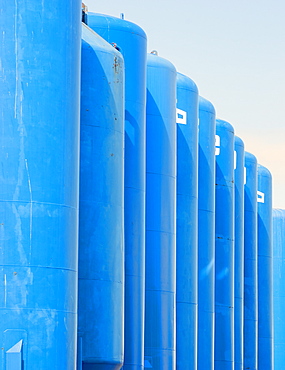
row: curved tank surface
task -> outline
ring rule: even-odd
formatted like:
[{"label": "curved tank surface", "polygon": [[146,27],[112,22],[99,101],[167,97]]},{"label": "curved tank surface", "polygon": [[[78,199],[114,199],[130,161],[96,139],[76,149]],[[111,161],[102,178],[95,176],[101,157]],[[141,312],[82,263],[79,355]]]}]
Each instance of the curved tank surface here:
[{"label": "curved tank surface", "polygon": [[257,326],[258,311],[257,306],[258,304],[257,299],[257,160],[255,156],[245,151],[245,165],[244,208],[244,369],[248,368],[253,370],[257,370],[257,343],[258,341]]},{"label": "curved tank surface", "polygon": [[273,209],[273,288],[273,300],[274,322],[274,365],[276,370],[285,368],[285,309],[284,311],[285,303],[285,286],[284,282],[285,276],[285,210],[281,209]]},{"label": "curved tank surface", "polygon": [[243,337],[244,303],[244,142],[236,135],[235,140],[234,174],[235,190],[235,228],[234,259],[235,263],[234,268],[234,273],[235,275],[234,282],[234,354],[235,370],[243,370]]},{"label": "curved tank surface", "polygon": [[124,136],[124,63],[121,54],[113,47],[83,23],[82,36],[81,97],[80,152],[79,226],[79,311],[78,334],[79,345],[78,357],[82,363],[82,369],[120,369],[123,362],[124,269],[123,210],[123,172],[124,158],[123,154]]},{"label": "curved tank surface", "polygon": [[192,370],[197,369],[197,305],[198,301],[197,268],[198,261],[197,236],[198,214],[197,215],[198,199],[198,90],[194,82],[187,76],[177,73],[177,138],[177,226],[176,249],[177,253],[176,266],[176,332],[177,337],[176,344],[177,348],[176,353],[176,370]]},{"label": "curved tank surface", "polygon": [[177,73],[173,65],[166,60],[150,53],[147,64],[147,173],[146,178],[147,182],[146,213],[146,306],[145,351],[145,367],[149,366],[155,370],[173,370],[176,365],[175,351],[176,303],[176,164],[176,77]]},{"label": "curved tank surface", "polygon": [[258,210],[258,370],[273,370],[274,366],[273,359],[274,359],[273,350],[273,281],[272,260],[273,256],[272,237],[272,176],[268,169],[258,164],[257,172],[258,176],[258,190],[257,194]]},{"label": "curved tank surface", "polygon": [[228,122],[221,120],[216,120],[216,177],[215,200],[215,302],[215,351],[214,353],[215,369],[232,369],[234,361],[234,129]]},{"label": "curved tank surface", "polygon": [[116,47],[123,54],[125,65],[125,173],[124,177],[125,225],[125,322],[124,345],[125,349],[124,364],[124,370],[142,370],[144,366],[144,318],[145,296],[145,178],[146,174],[145,167],[145,138],[146,90],[146,76],[147,40],[145,32],[137,25],[129,21],[105,15],[93,13],[88,13],[88,25],[101,36]]},{"label": "curved tank surface", "polygon": [[[0,284],[1,293],[0,298],[0,369],[11,369],[46,370],[58,368],[71,369],[76,368],[77,291],[78,227],[78,196],[80,73],[81,2],[62,0],[60,8],[55,0],[43,3],[34,0],[26,1],[20,0],[6,3],[1,9],[2,28],[0,48],[2,81],[0,85],[1,166],[0,211],[1,236],[0,269],[1,273]],[[62,11],[66,7],[69,11]]]},{"label": "curved tank surface", "polygon": [[215,147],[216,117],[215,110],[212,104],[206,99],[199,97],[199,118],[198,135],[199,139],[198,152],[198,369],[214,370],[214,308],[215,302],[214,298],[215,246]]}]

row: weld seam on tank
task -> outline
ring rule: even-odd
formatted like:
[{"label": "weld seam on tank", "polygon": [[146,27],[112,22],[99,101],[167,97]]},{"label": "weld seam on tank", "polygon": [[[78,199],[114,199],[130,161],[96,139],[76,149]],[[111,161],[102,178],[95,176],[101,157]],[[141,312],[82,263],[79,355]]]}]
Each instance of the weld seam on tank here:
[{"label": "weld seam on tank", "polygon": [[[39,265],[29,265],[28,268],[32,268],[47,269],[51,269],[64,271],[68,271],[72,272],[77,273],[77,270],[71,269],[60,267],[45,266]],[[5,267],[5,266],[14,267],[23,267],[22,265],[10,264],[0,264],[0,266]]]},{"label": "weld seam on tank", "polygon": [[[160,350],[165,351],[169,352],[167,351],[173,351],[173,348],[171,347],[167,348],[161,347]],[[149,346],[148,348],[151,349],[155,349],[158,347],[153,347]]]},{"label": "weld seam on tank", "polygon": [[182,192],[177,192],[177,195],[182,196],[185,198],[193,200],[196,200],[199,199],[195,196],[190,195],[186,195]]},{"label": "weld seam on tank", "polygon": [[188,305],[194,306],[195,307],[199,305],[196,303],[187,302],[183,301],[176,300],[176,303]]},{"label": "weld seam on tank", "polygon": [[206,212],[210,214],[215,214],[215,211],[213,211],[201,208],[200,210],[199,208],[199,211]]},{"label": "weld seam on tank", "polygon": [[90,202],[86,200],[82,200],[81,203],[95,204],[104,205],[102,206],[107,205],[111,205],[119,209],[124,210],[124,208],[122,207],[116,206],[118,205],[114,202],[110,202],[112,201],[108,202],[102,201],[103,202],[97,201],[99,202],[94,201],[90,201]]},{"label": "weld seam on tank", "polygon": [[77,208],[73,206],[69,206],[64,204],[57,203],[43,202],[35,201],[31,201],[13,200],[1,200],[0,198],[0,203],[14,203],[31,204],[48,205],[54,206],[58,207],[59,206],[63,208],[69,208],[67,209],[77,210]]},{"label": "weld seam on tank", "polygon": [[121,284],[119,285],[123,284],[123,280],[117,280],[105,279],[107,278],[102,279],[98,278],[99,279],[94,278],[90,279],[92,278],[87,278],[81,277],[80,280],[91,281],[101,281],[103,280],[105,282],[110,282],[118,284]]},{"label": "weld seam on tank", "polygon": [[[62,310],[55,308],[51,309],[47,308],[42,308],[44,309],[33,309],[33,311],[38,312],[51,312],[56,313],[54,312],[64,313],[68,313],[76,316],[77,314],[76,312],[68,310]],[[21,308],[21,310],[25,311],[29,311],[32,309],[30,308]],[[20,309],[18,308],[12,308],[9,310],[13,311],[17,311]],[[4,309],[8,307],[3,306],[3,308],[1,305],[1,309]]]},{"label": "weld seam on tank", "polygon": [[148,231],[156,233],[161,233],[170,235],[175,236],[176,234],[177,233],[166,232],[168,231],[160,230],[148,229]]},{"label": "weld seam on tank", "polygon": [[158,172],[148,172],[150,171],[146,172],[151,175],[157,175],[162,176],[167,178],[171,178],[175,180],[176,180],[176,176],[173,176],[166,174]]},{"label": "weld seam on tank", "polygon": [[107,128],[102,128],[99,124],[98,126],[96,125],[91,125],[93,124],[87,125],[88,124],[84,124],[81,126],[94,128],[101,129],[103,131],[111,132],[122,133],[122,131],[114,129],[114,130]]},{"label": "weld seam on tank", "polygon": [[161,292],[170,293],[174,295],[173,291],[171,291],[163,289],[148,289],[148,291],[157,292]]}]

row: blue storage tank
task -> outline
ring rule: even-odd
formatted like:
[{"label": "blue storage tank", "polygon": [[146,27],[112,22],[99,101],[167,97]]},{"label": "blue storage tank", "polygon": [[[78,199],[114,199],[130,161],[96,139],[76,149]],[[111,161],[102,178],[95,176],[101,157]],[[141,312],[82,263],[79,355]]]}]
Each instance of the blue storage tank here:
[{"label": "blue storage tank", "polygon": [[234,250],[235,254],[234,279],[235,288],[234,309],[234,350],[235,370],[243,370],[243,334],[244,312],[244,143],[240,138],[236,136],[235,139],[234,175],[235,189],[235,237]]},{"label": "blue storage tank", "polygon": [[215,110],[212,104],[206,99],[199,97],[199,125],[198,170],[198,369],[214,370],[214,308],[215,304],[214,291],[215,269],[215,170],[215,145],[216,119]]},{"label": "blue storage tank", "polygon": [[177,258],[176,269],[177,273],[176,278],[176,287],[177,291],[176,300],[176,313],[177,347],[176,370],[192,370],[197,369],[197,322],[198,284],[197,279],[198,275],[198,252],[197,245],[198,207],[198,89],[194,82],[188,77],[178,73],[177,76],[177,235],[176,240]]},{"label": "blue storage tank", "polygon": [[274,209],[273,212],[273,301],[274,323],[274,365],[276,370],[285,368],[285,309],[284,311],[285,303],[285,283],[284,285],[285,277],[285,210],[279,209]]},{"label": "blue storage tank", "polygon": [[215,216],[215,369],[232,369],[234,361],[234,129],[228,122],[221,120],[216,120],[216,161]]},{"label": "blue storage tank", "polygon": [[79,299],[78,308],[79,312],[78,335],[78,369],[120,369],[123,363],[124,299],[124,226],[123,199],[124,195],[123,180],[124,157],[123,153],[124,141],[124,63],[121,54],[92,30],[83,24],[82,41],[81,93],[80,168],[79,229]]},{"label": "blue storage tank", "polygon": [[255,370],[257,370],[257,344],[258,340],[257,327],[258,314],[257,303],[257,252],[257,160],[255,156],[245,151],[245,161],[244,214],[244,368]]},{"label": "blue storage tank", "polygon": [[77,298],[78,224],[79,117],[80,79],[81,1],[62,1],[59,7],[58,1],[40,2],[34,0],[26,1],[7,1],[1,8],[1,36],[0,51],[1,55],[0,114],[1,135],[0,140],[1,176],[0,197],[1,204],[0,213],[1,242],[0,251],[0,318],[0,369],[29,370],[74,369],[76,364]]},{"label": "blue storage tank", "polygon": [[124,370],[143,369],[144,359],[144,316],[145,294],[145,173],[145,129],[146,99],[146,55],[147,40],[144,31],[138,26],[128,21],[100,14],[88,13],[88,25],[105,39],[119,49],[123,55],[125,63],[125,174],[124,178],[125,184],[125,272],[125,347]]},{"label": "blue storage tank", "polygon": [[155,370],[173,370],[176,366],[176,270],[176,77],[177,73],[173,65],[168,61],[155,55],[148,54],[147,71],[147,167],[146,184],[147,188],[146,197],[146,307],[145,340],[145,368],[149,367]]},{"label": "blue storage tank", "polygon": [[258,210],[258,370],[274,370],[273,353],[273,275],[272,266],[273,262],[272,231],[272,177],[268,169],[258,164],[257,174],[258,172],[258,190],[257,194]]}]

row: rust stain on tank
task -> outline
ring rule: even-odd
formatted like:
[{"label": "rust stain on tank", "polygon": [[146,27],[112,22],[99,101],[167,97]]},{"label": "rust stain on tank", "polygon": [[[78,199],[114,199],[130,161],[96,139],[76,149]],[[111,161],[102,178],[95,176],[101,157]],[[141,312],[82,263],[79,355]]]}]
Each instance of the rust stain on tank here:
[{"label": "rust stain on tank", "polygon": [[116,74],[119,73],[119,64],[118,59],[116,56],[114,59],[114,70]]}]

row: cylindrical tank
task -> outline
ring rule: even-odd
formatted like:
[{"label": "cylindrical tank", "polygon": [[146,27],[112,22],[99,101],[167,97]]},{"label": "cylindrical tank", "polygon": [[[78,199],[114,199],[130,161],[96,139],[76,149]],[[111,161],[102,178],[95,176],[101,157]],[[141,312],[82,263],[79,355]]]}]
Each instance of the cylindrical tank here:
[{"label": "cylindrical tank", "polygon": [[240,138],[236,136],[235,139],[234,175],[235,189],[235,232],[234,255],[234,259],[235,263],[234,268],[234,282],[235,286],[234,305],[234,359],[235,363],[234,370],[243,370],[243,340],[244,300],[244,143]]},{"label": "cylindrical tank", "polygon": [[259,164],[257,169],[258,177],[258,190],[257,194],[258,210],[258,291],[258,370],[274,370],[273,359],[273,278],[272,263],[273,265],[272,228],[272,178],[269,170]]},{"label": "cylindrical tank", "polygon": [[155,370],[174,370],[176,365],[176,259],[176,74],[175,67],[168,61],[155,55],[148,55],[147,70],[147,138],[146,211],[146,306],[145,339],[145,367],[149,366]]},{"label": "cylindrical tank", "polygon": [[125,195],[124,199],[125,215],[125,315],[125,344],[124,370],[142,370],[144,366],[144,323],[145,291],[145,178],[146,174],[145,167],[145,134],[146,90],[146,54],[147,40],[144,31],[137,25],[125,20],[100,14],[88,13],[88,25],[105,39],[121,51],[125,62],[125,166],[124,187]]},{"label": "cylindrical tank", "polygon": [[281,369],[285,369],[285,313],[284,306],[285,308],[285,283],[284,285],[285,277],[285,210],[281,209],[274,209],[273,212],[273,301],[274,323],[274,365],[276,370]]},{"label": "cylindrical tank", "polygon": [[76,363],[77,300],[78,220],[79,119],[80,81],[81,0],[72,1],[63,0],[59,6],[58,1],[40,2],[34,0],[7,1],[1,8],[1,51],[0,118],[1,133],[0,138],[1,174],[0,199],[1,203],[0,214],[0,272],[0,318],[0,369],[18,369],[38,370],[63,369],[75,369]]},{"label": "cylindrical tank", "polygon": [[215,369],[232,369],[234,361],[234,129],[228,122],[221,120],[216,120],[216,161],[215,214]]},{"label": "cylindrical tank", "polygon": [[176,248],[177,252],[176,267],[176,321],[177,339],[176,370],[193,370],[197,369],[197,313],[198,291],[197,275],[198,271],[197,267],[198,263],[197,235],[198,217],[197,211],[198,203],[198,89],[194,82],[188,77],[178,73],[177,76],[177,191],[177,227]]},{"label": "cylindrical tank", "polygon": [[215,150],[216,117],[213,105],[206,99],[199,97],[199,124],[198,169],[198,369],[214,370],[214,309],[215,303],[214,296],[215,248]]},{"label": "cylindrical tank", "polygon": [[257,227],[257,160],[255,156],[245,151],[245,165],[244,208],[244,369],[257,370],[257,344],[258,340],[257,329],[257,321],[258,317],[257,306]]},{"label": "cylindrical tank", "polygon": [[123,180],[124,157],[123,153],[124,139],[124,64],[122,56],[117,50],[83,23],[82,42],[81,90],[80,161],[79,220],[79,298],[78,307],[79,315],[78,332],[79,348],[78,355],[82,360],[82,369],[120,369],[123,363],[124,299],[124,226],[123,199],[124,195]]}]

